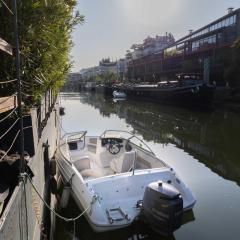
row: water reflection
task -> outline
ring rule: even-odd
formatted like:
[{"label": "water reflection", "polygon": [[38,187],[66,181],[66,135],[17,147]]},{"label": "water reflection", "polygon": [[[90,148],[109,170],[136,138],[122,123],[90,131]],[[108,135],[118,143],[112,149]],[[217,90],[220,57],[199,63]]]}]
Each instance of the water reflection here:
[{"label": "water reflection", "polygon": [[[75,240],[79,239],[90,240],[104,240],[109,239],[120,240],[152,240],[175,240],[174,236],[163,237],[153,232],[144,222],[138,221],[133,224],[129,227],[120,230],[116,230],[113,232],[95,233],[87,222],[85,218],[81,218],[81,219],[77,221],[74,234],[74,230],[73,223],[69,223],[65,224],[62,228],[58,228],[55,235],[55,239],[72,240],[75,234]],[[79,210],[73,199],[71,198],[67,208],[62,210],[61,214],[69,218],[73,216],[78,215]],[[190,212],[185,213],[183,217],[183,221],[182,225],[194,221],[193,211],[188,211]],[[62,226],[62,220],[57,219],[57,226]]]},{"label": "water reflection", "polygon": [[135,132],[143,136],[145,141],[152,141],[156,143],[166,144],[171,143],[182,149],[195,158],[209,167],[213,171],[226,179],[234,181],[240,186],[240,164],[237,158],[240,154],[239,142],[240,130],[239,126],[240,118],[239,114],[219,111],[209,113],[189,111],[185,109],[181,109],[157,104],[147,103],[141,103],[134,101],[120,101],[114,102],[111,98],[107,98],[100,94],[90,94],[80,100],[82,102],[88,104],[99,110],[100,114],[105,117],[110,117],[111,114],[117,114],[120,118],[124,118],[127,123],[132,126]]},{"label": "water reflection", "polygon": [[[240,234],[239,224],[240,212],[239,204],[240,200],[240,164],[238,160],[240,150],[238,146],[240,131],[240,116],[234,113],[217,110],[213,112],[194,112],[189,110],[149,103],[130,101],[113,102],[112,98],[106,98],[102,95],[93,94],[67,95],[62,95],[62,101],[66,114],[63,118],[63,127],[69,131],[88,130],[89,134],[100,135],[105,129],[118,129],[132,131],[145,140],[157,155],[162,158],[174,168],[189,187],[197,199],[197,203],[194,208],[194,215],[189,213],[186,217],[188,224],[183,225],[170,239],[184,240],[193,239],[198,240],[209,239],[237,239]],[[94,239],[156,239],[161,240],[161,238],[146,227],[138,223],[131,227],[114,232],[99,234],[94,234],[84,218],[77,222],[78,238],[83,240]],[[57,240],[72,239],[73,225],[57,222]],[[71,217],[80,213],[72,201],[67,209],[63,211],[63,215]]]}]

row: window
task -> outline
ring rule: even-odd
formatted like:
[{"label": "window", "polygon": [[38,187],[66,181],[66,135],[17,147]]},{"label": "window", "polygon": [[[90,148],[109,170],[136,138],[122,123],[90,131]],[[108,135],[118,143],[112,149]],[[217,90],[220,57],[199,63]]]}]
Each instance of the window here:
[{"label": "window", "polygon": [[205,33],[213,31],[219,29],[223,27],[226,27],[236,24],[236,14],[234,15],[229,17],[215,24],[210,26],[210,27],[207,28],[202,31],[202,34],[206,34]]},{"label": "window", "polygon": [[213,45],[216,44],[216,35],[212,35],[212,36],[207,37],[193,42],[192,45],[192,51],[195,51],[202,47],[205,47],[209,45]]},{"label": "window", "polygon": [[230,18],[227,18],[226,21],[226,26],[229,26],[230,24]]},{"label": "window", "polygon": [[77,142],[69,142],[68,145],[69,145],[69,149],[72,150],[77,150],[78,149]]},{"label": "window", "polygon": [[236,15],[234,15],[233,18],[233,22],[235,25],[236,21]]}]

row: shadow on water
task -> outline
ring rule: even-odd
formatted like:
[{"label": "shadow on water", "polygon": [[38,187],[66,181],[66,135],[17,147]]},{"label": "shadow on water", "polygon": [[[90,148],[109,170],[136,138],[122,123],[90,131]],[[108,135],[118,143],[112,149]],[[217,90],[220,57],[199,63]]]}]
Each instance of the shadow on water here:
[{"label": "shadow on water", "polygon": [[203,163],[214,172],[226,179],[234,181],[240,186],[240,164],[236,156],[240,156],[239,140],[240,132],[239,124],[240,118],[239,114],[217,110],[210,112],[204,112],[192,111],[180,108],[171,107],[158,104],[148,103],[140,103],[136,101],[122,101],[114,102],[111,98],[105,97],[101,94],[88,94],[81,98],[81,102],[90,105],[99,110],[100,114],[105,117],[109,117],[113,114],[117,114],[119,118],[125,119],[126,122],[133,127],[135,133],[142,135],[145,141],[152,141],[155,143],[167,144],[171,143],[175,145]]},{"label": "shadow on water", "polygon": [[[112,239],[117,240],[160,240],[175,240],[175,236],[171,236],[165,237],[160,235],[152,231],[144,222],[138,221],[133,224],[129,227],[119,230],[101,233],[96,233],[92,230],[90,226],[84,217],[76,221],[75,232],[75,240],[108,240]],[[59,219],[57,220],[54,239],[58,239],[71,240],[74,238],[74,227],[72,222],[66,223]],[[70,218],[79,214],[79,209],[72,198],[70,198],[68,206],[64,209],[62,209],[59,213],[66,217]],[[185,213],[183,217],[183,225],[189,222],[194,221],[194,216],[192,211],[188,211],[190,212]]]}]

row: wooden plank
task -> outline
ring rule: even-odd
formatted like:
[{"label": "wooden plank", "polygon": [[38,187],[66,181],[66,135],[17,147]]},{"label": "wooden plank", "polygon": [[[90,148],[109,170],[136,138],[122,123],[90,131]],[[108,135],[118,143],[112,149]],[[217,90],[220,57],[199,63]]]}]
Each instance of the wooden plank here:
[{"label": "wooden plank", "polygon": [[1,38],[0,39],[0,50],[1,50],[11,55],[13,55],[13,50],[11,45]]},{"label": "wooden plank", "polygon": [[15,95],[7,97],[0,97],[0,113],[6,112],[16,107],[17,107],[17,96]]}]

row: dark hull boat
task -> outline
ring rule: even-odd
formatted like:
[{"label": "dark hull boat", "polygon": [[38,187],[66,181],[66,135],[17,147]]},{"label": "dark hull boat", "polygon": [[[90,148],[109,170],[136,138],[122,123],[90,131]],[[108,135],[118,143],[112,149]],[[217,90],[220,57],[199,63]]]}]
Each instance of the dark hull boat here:
[{"label": "dark hull boat", "polygon": [[140,86],[133,87],[126,90],[127,96],[134,98],[139,98],[139,97],[150,100],[154,100],[165,103],[173,103],[181,105],[208,105],[212,103],[214,92],[214,88],[210,86],[207,86],[203,85],[201,86],[178,87],[177,87],[170,89],[161,89],[157,87],[153,86],[148,87]]},{"label": "dark hull boat", "polygon": [[172,81],[168,81],[160,82],[154,85],[137,85],[127,86],[123,88],[129,98],[140,98],[170,104],[184,105],[191,106],[196,106],[196,105],[200,106],[207,107],[211,106],[213,100],[215,89],[214,85],[207,84],[202,80],[192,78],[188,79],[180,79]]}]

